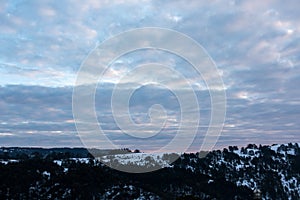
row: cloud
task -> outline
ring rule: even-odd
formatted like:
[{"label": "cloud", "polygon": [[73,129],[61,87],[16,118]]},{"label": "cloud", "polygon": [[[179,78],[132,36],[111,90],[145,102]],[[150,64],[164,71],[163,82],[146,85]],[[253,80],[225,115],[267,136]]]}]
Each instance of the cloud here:
[{"label": "cloud", "polygon": [[[297,0],[286,3],[279,1],[240,1],[236,0],[227,2],[218,0],[209,2],[176,0],[172,1],[101,1],[89,0],[84,3],[80,1],[28,1],[17,0],[0,3],[0,111],[0,145],[38,145],[40,140],[42,145],[77,145],[81,144],[72,121],[72,91],[80,65],[91,50],[108,38],[129,29],[151,26],[173,29],[188,35],[204,47],[215,62],[224,81],[227,95],[227,114],[226,123],[218,146],[235,143],[242,144],[250,142],[269,143],[299,140],[298,127],[300,96],[298,87],[300,78],[300,40],[298,36],[300,31],[298,4]],[[191,81],[199,101],[201,117],[200,127],[202,127],[191,149],[198,149],[210,119],[210,100],[208,88],[186,61],[180,57],[164,52],[144,50],[130,53],[119,58],[106,72],[103,83],[98,85],[96,97],[97,114],[107,134],[122,145],[132,145],[130,138],[121,134],[111,114],[110,103],[111,90],[121,77],[138,65],[153,62],[157,62],[171,67]],[[161,146],[174,136],[178,121],[178,103],[173,95],[158,87],[151,90],[147,89],[140,90],[135,94],[131,109],[137,122],[146,122],[148,109],[155,103],[162,103],[170,116],[165,132],[152,141],[155,147]],[[173,83],[175,88],[182,89],[184,82],[178,81]],[[147,149],[146,144],[140,140],[135,142],[143,149]],[[133,82],[141,81],[142,77],[137,77]]]}]

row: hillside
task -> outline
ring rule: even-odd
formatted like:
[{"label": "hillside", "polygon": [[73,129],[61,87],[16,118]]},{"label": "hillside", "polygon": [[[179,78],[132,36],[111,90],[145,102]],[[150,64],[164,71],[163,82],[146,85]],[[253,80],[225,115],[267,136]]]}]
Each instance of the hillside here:
[{"label": "hillside", "polygon": [[[1,148],[0,153],[2,157],[0,167],[0,199],[110,199],[252,199],[256,197],[260,199],[300,199],[300,150],[298,142],[289,144],[266,146],[250,144],[245,148],[231,147],[210,152],[204,157],[199,156],[199,153],[181,154],[182,155],[158,153],[133,153],[124,149],[120,154],[100,155],[98,159],[92,158],[90,154],[85,157],[76,150],[77,154],[82,156],[75,157],[71,149],[62,153],[58,148],[54,153],[52,149],[44,150],[42,155],[25,149],[18,149],[19,155],[15,155],[15,150],[8,148]],[[128,167],[135,169],[150,169],[154,167],[163,169],[147,173],[125,173],[110,168],[102,162],[121,168]],[[175,155],[180,157],[174,163],[168,163]]]}]

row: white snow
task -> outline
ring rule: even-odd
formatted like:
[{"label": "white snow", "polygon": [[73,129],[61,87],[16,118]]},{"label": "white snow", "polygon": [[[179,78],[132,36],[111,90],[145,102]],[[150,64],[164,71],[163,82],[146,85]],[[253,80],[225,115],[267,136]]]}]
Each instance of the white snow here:
[{"label": "white snow", "polygon": [[286,153],[290,155],[295,155],[295,149],[289,149]]},{"label": "white snow", "polygon": [[279,173],[279,174],[281,177],[282,186],[284,187],[284,190],[286,190],[286,187],[288,191],[285,192],[288,192],[290,194],[293,192],[298,193],[299,197],[300,195],[300,185],[295,177],[290,177],[292,178],[288,179],[283,175],[285,174]]},{"label": "white snow", "polygon": [[50,176],[52,174],[50,172],[44,171],[42,174],[46,176]]},{"label": "white snow", "polygon": [[[269,148],[272,150],[276,152],[284,155],[287,154],[292,155],[296,155],[295,149],[294,148],[290,148],[289,149],[288,144],[284,144],[280,145],[281,144],[276,144],[274,145],[273,145]],[[281,150],[279,152],[279,149],[282,145],[285,146],[286,150],[287,151]],[[296,143],[291,143],[294,145],[296,145]],[[299,147],[299,142],[298,145]]]},{"label": "white snow", "polygon": [[[248,148],[247,150],[246,148],[246,152],[245,154],[241,152],[241,149],[236,150],[232,151],[240,157],[245,157],[243,158],[249,157],[253,158],[255,157],[259,157],[260,155],[260,150],[258,149],[252,149]],[[253,155],[250,155],[250,152],[253,151]]]},{"label": "white snow", "polygon": [[252,189],[253,190],[257,189],[257,185],[255,181],[251,178],[250,180],[244,180],[246,179],[242,180],[238,180],[236,183],[237,186],[247,186],[247,187]]},{"label": "white snow", "polygon": [[61,166],[62,166],[62,161],[60,160],[54,160],[53,162],[58,165]]},{"label": "white snow", "polygon": [[213,182],[215,181],[210,179],[208,182],[208,184]]},{"label": "white snow", "polygon": [[70,158],[70,160],[73,160],[81,163],[85,163],[88,164],[90,160],[90,158]]},{"label": "white snow", "polygon": [[167,153],[130,153],[128,154],[119,154],[115,155],[103,156],[99,158],[102,162],[107,163],[108,163],[114,160],[118,161],[119,164],[126,165],[131,163],[140,166],[152,165],[157,164],[161,166],[162,167],[171,167],[171,166],[168,162],[168,161],[162,159],[163,155]]},{"label": "white snow", "polygon": [[14,163],[19,162],[19,160],[11,159],[7,160],[0,160],[0,163],[5,164],[5,165],[9,163]]},{"label": "white snow", "polygon": [[276,152],[278,151],[278,148],[282,145],[276,144],[274,145],[273,145],[269,148],[272,150]]},{"label": "white snow", "polygon": [[239,171],[239,170],[244,168],[245,166],[242,164],[237,164],[235,168],[236,168],[237,171]]}]

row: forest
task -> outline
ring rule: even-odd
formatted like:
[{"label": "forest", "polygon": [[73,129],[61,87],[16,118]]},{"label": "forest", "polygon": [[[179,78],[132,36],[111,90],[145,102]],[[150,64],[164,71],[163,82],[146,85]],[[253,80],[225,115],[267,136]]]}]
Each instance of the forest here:
[{"label": "forest", "polygon": [[[174,162],[168,166],[149,173],[128,173],[113,169],[96,159],[85,149],[72,149],[68,148],[48,149],[22,148],[0,148],[0,199],[252,199],[257,197],[256,191],[260,191],[258,199],[300,199],[300,149],[297,143],[284,145],[265,146],[250,144],[246,148],[230,147],[210,152],[203,157],[196,153],[183,154]],[[132,151],[128,149],[110,151],[110,157],[122,154],[129,154],[140,155],[139,151]],[[130,167],[150,167],[146,165],[140,166],[138,162],[129,162]],[[172,154],[165,154],[159,158],[167,161]],[[123,165],[118,156],[114,162]]]}]

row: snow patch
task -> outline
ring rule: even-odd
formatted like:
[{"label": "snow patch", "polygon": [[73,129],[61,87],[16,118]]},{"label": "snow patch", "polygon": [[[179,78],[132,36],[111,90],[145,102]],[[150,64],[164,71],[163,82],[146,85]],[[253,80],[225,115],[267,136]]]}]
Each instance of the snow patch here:
[{"label": "snow patch", "polygon": [[152,165],[157,164],[162,167],[171,167],[171,166],[168,162],[168,161],[163,159],[163,155],[167,154],[165,153],[131,153],[127,154],[119,154],[113,155],[103,156],[99,158],[102,162],[107,163],[108,163],[116,161],[120,164],[124,165],[133,164],[140,166]]}]

